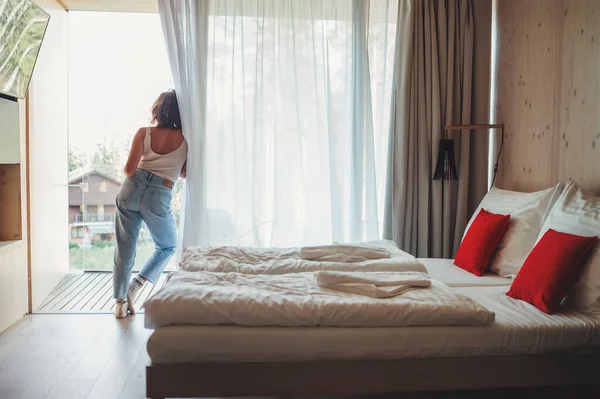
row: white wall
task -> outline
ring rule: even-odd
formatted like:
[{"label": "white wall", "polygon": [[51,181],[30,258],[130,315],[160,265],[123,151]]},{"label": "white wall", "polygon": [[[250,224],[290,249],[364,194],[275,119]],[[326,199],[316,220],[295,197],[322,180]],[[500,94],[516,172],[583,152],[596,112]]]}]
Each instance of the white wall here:
[{"label": "white wall", "polygon": [[[28,286],[27,263],[27,231],[24,227],[22,240],[12,243],[0,243],[0,333],[20,319],[28,311]],[[9,117],[18,121],[20,148],[17,155],[25,161],[25,107],[24,102],[20,101],[16,108],[12,108],[12,113]],[[21,213],[22,227],[26,226],[27,216],[26,197],[26,165],[24,161],[21,165]]]},{"label": "white wall", "polygon": [[19,105],[18,103],[0,98],[0,164],[12,164],[20,162],[20,141],[19,118]]},{"label": "white wall", "polygon": [[34,311],[69,270],[68,245],[68,201],[67,178],[68,173],[67,158],[68,146],[67,137],[67,102],[68,84],[67,77],[68,55],[68,14],[59,4],[52,0],[39,0],[35,2],[50,14],[50,21],[38,59],[29,90],[29,110],[30,200],[32,305]]}]

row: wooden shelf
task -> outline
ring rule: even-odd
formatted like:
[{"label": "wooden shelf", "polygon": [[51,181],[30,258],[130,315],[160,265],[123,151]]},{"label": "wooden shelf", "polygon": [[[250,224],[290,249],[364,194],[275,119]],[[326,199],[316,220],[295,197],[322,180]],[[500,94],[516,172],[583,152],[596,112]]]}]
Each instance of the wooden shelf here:
[{"label": "wooden shelf", "polygon": [[20,164],[0,164],[0,243],[4,242],[17,241],[22,239],[21,206],[21,187]]}]

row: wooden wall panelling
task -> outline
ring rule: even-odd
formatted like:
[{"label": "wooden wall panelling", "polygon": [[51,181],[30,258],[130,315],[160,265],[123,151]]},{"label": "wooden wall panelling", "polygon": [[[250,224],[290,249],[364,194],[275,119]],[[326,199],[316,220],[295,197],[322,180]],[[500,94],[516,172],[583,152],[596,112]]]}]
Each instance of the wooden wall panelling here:
[{"label": "wooden wall panelling", "polygon": [[570,178],[596,193],[600,193],[600,2],[593,0],[587,1],[563,1],[562,8],[559,13],[563,27],[562,47],[563,53],[561,65],[562,73],[558,112],[560,124],[557,133],[558,161],[558,178],[563,182]]},{"label": "wooden wall panelling", "polygon": [[538,190],[572,178],[586,188],[597,193],[600,189],[600,0],[503,0],[497,2],[494,11],[498,25],[495,73],[495,120],[506,124],[507,139],[500,163],[498,185],[505,188],[526,191]]},{"label": "wooden wall panelling", "polygon": [[22,231],[21,204],[21,185],[20,164],[0,164],[0,242],[6,241],[21,240],[23,236]]},{"label": "wooden wall panelling", "polygon": [[557,1],[531,1],[503,0],[496,6],[498,26],[497,71],[497,102],[496,121],[506,123],[506,137],[504,150],[500,162],[498,181],[500,187],[523,190],[534,190],[545,187],[551,182],[552,132],[554,128],[553,114],[555,59],[556,55],[555,20]]}]

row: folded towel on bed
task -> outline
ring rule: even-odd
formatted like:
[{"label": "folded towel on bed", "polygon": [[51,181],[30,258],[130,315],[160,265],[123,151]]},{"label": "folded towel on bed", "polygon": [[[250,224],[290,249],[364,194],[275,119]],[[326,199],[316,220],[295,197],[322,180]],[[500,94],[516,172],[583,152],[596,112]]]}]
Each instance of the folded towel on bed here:
[{"label": "folded towel on bed", "polygon": [[331,245],[304,247],[300,248],[300,258],[307,260],[337,262],[363,262],[361,261],[389,258],[390,256],[389,252],[383,248],[378,248],[349,244],[335,244]]},{"label": "folded towel on bed", "polygon": [[431,281],[425,274],[410,272],[393,274],[373,272],[368,273],[358,272],[349,272],[319,271],[314,274],[320,287],[377,298],[388,298],[393,297],[414,289],[421,288],[426,288],[431,286]]}]

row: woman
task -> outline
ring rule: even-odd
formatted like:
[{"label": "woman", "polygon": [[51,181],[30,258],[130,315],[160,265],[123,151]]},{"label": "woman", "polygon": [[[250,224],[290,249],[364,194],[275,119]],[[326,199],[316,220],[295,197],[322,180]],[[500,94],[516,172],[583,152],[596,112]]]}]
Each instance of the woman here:
[{"label": "woman", "polygon": [[[114,260],[114,296],[116,300],[115,315],[119,319],[135,314],[134,303],[137,293],[149,279],[154,284],[175,251],[177,235],[175,221],[171,210],[172,188],[179,177],[185,178],[186,170],[187,144],[181,130],[181,121],[175,91],[168,91],[161,94],[152,106],[152,127],[140,128],[134,137],[124,172],[127,178],[123,183],[117,195],[116,234],[116,246]],[[140,271],[130,282],[131,271],[135,261],[136,245],[142,221],[146,224],[154,241],[156,249]]]}]

